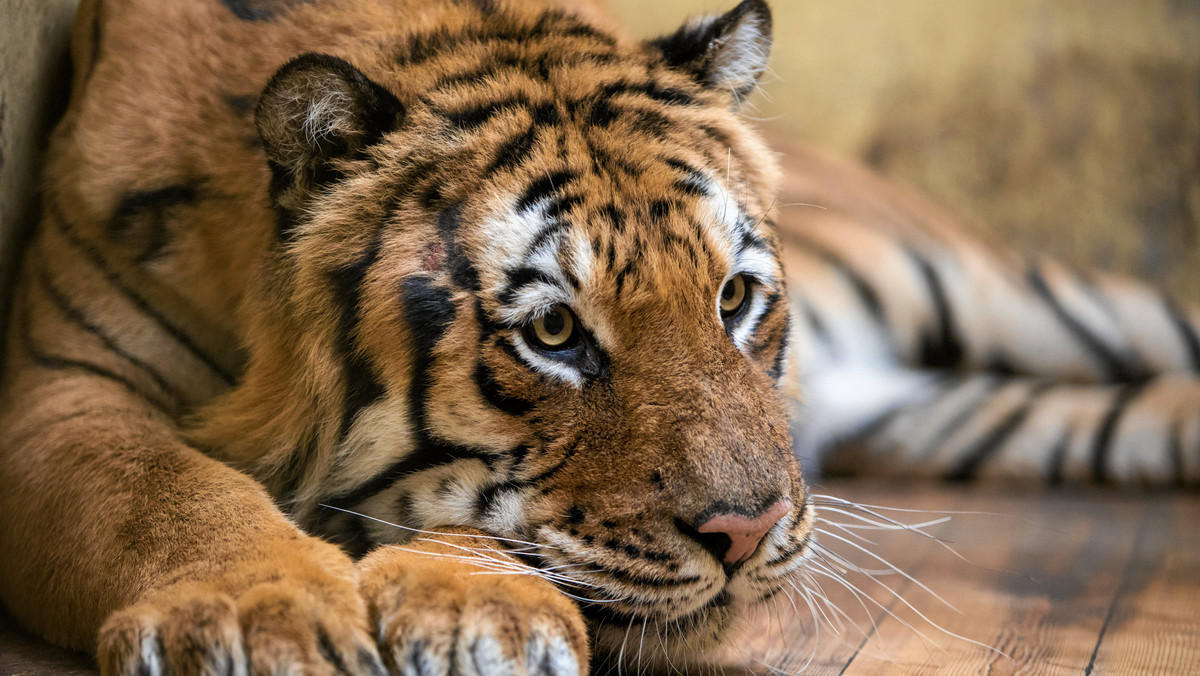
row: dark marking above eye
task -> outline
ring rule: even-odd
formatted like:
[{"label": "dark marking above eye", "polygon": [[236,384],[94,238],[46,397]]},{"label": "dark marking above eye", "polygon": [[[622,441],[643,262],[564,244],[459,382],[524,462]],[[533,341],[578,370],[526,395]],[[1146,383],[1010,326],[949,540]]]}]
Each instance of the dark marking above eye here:
[{"label": "dark marking above eye", "polygon": [[498,299],[502,304],[510,304],[523,287],[537,283],[556,285],[556,281],[543,271],[530,267],[524,266],[512,271],[507,275],[508,283],[505,289],[499,294]]},{"label": "dark marking above eye", "polygon": [[561,170],[541,176],[529,185],[519,200],[516,207],[518,211],[525,211],[529,209],[535,204],[552,196],[558,191],[565,187],[577,178],[577,174],[569,170]]},{"label": "dark marking above eye", "polygon": [[553,219],[559,219],[569,212],[576,206],[586,201],[582,195],[576,194],[562,197],[553,201],[546,211],[546,217]]}]

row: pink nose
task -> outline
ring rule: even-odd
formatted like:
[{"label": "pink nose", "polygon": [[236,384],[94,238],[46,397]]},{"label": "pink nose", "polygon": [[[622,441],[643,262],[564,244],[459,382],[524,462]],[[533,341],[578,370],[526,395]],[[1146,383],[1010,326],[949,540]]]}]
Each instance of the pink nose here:
[{"label": "pink nose", "polygon": [[721,514],[712,517],[696,530],[701,533],[724,533],[731,539],[731,545],[724,555],[724,563],[735,564],[743,562],[753,554],[769,529],[791,510],[792,504],[789,499],[781,499],[760,515],[752,519],[738,514]]}]

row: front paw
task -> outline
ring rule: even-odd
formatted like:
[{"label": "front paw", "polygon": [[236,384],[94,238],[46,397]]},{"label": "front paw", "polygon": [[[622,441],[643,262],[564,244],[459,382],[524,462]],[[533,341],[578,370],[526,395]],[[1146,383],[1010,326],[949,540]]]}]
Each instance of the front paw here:
[{"label": "front paw", "polygon": [[98,658],[104,676],[210,675],[249,676],[284,674],[381,674],[385,672],[368,629],[366,608],[356,584],[353,562],[330,546],[313,541],[289,543],[278,552],[226,571],[214,579],[192,580],[168,585],[136,604],[113,614],[100,631]]},{"label": "front paw", "polygon": [[[579,608],[550,583],[533,575],[534,570],[489,547],[485,541],[464,536],[439,542],[419,541],[409,546],[380,548],[360,562],[361,584],[384,657],[395,674],[465,676],[580,676],[588,665],[587,633]],[[479,556],[478,564],[459,558]],[[452,545],[477,549],[469,553]]]}]

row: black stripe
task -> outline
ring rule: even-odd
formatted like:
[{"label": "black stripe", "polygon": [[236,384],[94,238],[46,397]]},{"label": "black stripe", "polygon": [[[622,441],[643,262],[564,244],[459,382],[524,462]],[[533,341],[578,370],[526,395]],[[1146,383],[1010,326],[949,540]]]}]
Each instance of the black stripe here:
[{"label": "black stripe", "polygon": [[71,244],[85,255],[102,274],[112,286],[159,326],[228,384],[233,385],[236,378],[224,369],[198,346],[184,331],[169,321],[151,306],[149,302],[125,283],[109,265],[98,249],[75,233],[57,206],[51,200],[50,207],[52,216],[50,220],[56,223],[58,229]]},{"label": "black stripe", "polygon": [[626,276],[635,271],[636,258],[631,257],[617,273],[615,277],[616,291],[617,296],[621,295],[624,285]]},{"label": "black stripe", "polygon": [[433,384],[434,349],[454,319],[455,313],[452,297],[446,289],[434,285],[431,279],[422,275],[415,275],[402,280],[401,291],[405,318],[413,335],[413,374],[409,392],[409,408],[410,426],[416,441],[414,449],[406,456],[358,487],[326,499],[325,503],[336,508],[349,508],[385,490],[406,476],[460,460],[477,459],[489,464],[495,455],[485,450],[452,444],[436,439],[429,427],[426,409],[428,393]]},{"label": "black stripe", "polygon": [[321,501],[334,508],[345,509],[358,504],[380,493],[407,476],[462,460],[478,459],[486,464],[494,460],[494,454],[477,449],[434,441],[429,441],[421,445],[403,459],[396,462],[358,487]]},{"label": "black stripe", "polygon": [[[927,447],[927,453],[931,453],[945,443],[969,422],[985,403],[989,399],[994,396],[1002,381],[990,380],[986,384],[983,391],[977,397],[973,397],[938,430]],[[973,382],[972,378],[958,379],[954,376],[947,376],[947,379],[957,379],[956,383],[928,402],[928,408],[936,407],[946,396],[958,391],[968,383]]]},{"label": "black stripe", "polygon": [[343,659],[338,653],[337,649],[324,627],[318,624],[316,630],[318,641],[318,647],[323,659],[333,667],[335,672],[347,676],[351,676],[351,672]]},{"label": "black stripe", "polygon": [[501,114],[514,112],[518,110],[531,108],[533,104],[526,98],[522,96],[517,96],[506,99],[479,104],[473,107],[455,111],[441,111],[440,114],[458,129],[464,131],[473,131],[486,123],[496,116]]},{"label": "black stripe", "polygon": [[789,232],[789,240],[804,248],[833,268],[844,278],[859,298],[861,303],[873,320],[883,328],[887,328],[887,321],[882,302],[875,290],[867,280],[863,277],[841,257],[825,247],[805,237]]},{"label": "black stripe", "polygon": [[497,409],[509,415],[517,416],[525,414],[534,407],[534,403],[524,399],[506,394],[501,387],[492,370],[482,361],[478,361],[473,376],[476,385],[487,402]]},{"label": "black stripe", "polygon": [[1050,451],[1047,464],[1046,477],[1049,486],[1060,486],[1064,479],[1066,457],[1069,451],[1073,435],[1073,430],[1066,429]]},{"label": "black stripe", "polygon": [[527,187],[517,204],[517,211],[525,211],[529,209],[535,204],[550,197],[577,178],[577,174],[569,170],[560,170],[540,177]]},{"label": "black stripe", "polygon": [[918,365],[934,368],[953,368],[961,365],[965,354],[965,350],[957,330],[953,308],[949,301],[943,281],[931,262],[913,250],[907,250],[908,255],[917,267],[924,282],[935,314],[936,330],[932,333],[927,330],[922,331]]},{"label": "black stripe", "polygon": [[132,394],[161,410],[166,411],[167,407],[157,401],[132,381],[117,373],[92,363],[41,352],[36,346],[33,339],[28,307],[22,312],[20,333],[24,349],[39,366],[53,370],[79,370],[111,381],[121,386]]},{"label": "black stripe", "polygon": [[1132,383],[1119,387],[1113,397],[1112,404],[1103,417],[1095,435],[1092,448],[1092,470],[1093,480],[1099,483],[1107,483],[1111,481],[1108,464],[1112,444],[1116,430],[1122,417],[1128,408],[1134,401],[1148,386],[1144,383]]},{"label": "black stripe", "polygon": [[1033,265],[1027,273],[1027,284],[1045,303],[1073,336],[1083,345],[1099,364],[1105,378],[1110,382],[1125,382],[1131,380],[1131,370],[1119,354],[1102,342],[1100,338],[1089,331],[1077,318],[1070,314],[1050,288],[1038,267]]},{"label": "black stripe", "polygon": [[656,102],[671,106],[689,106],[696,103],[696,99],[688,92],[674,87],[665,87],[654,82],[632,83],[625,81],[619,81],[607,85],[600,90],[600,96],[606,98],[623,95],[644,96]]},{"label": "black stripe", "polygon": [[[782,551],[778,552],[774,557],[768,560],[763,563],[764,567],[777,567],[788,562],[803,552],[804,552],[808,545],[814,532],[813,530],[808,530],[804,534],[795,544]],[[800,522],[799,517],[795,521]]]},{"label": "black stripe", "polygon": [[178,404],[185,399],[163,376],[160,372],[151,365],[119,345],[104,329],[88,320],[80,310],[71,304],[65,294],[53,284],[46,269],[42,267],[39,272],[41,285],[53,304],[73,323],[81,329],[99,339],[105,347],[148,375],[160,389]]},{"label": "black stripe", "polygon": [[551,478],[563,469],[573,456],[577,453],[582,439],[582,435],[578,435],[567,444],[562,458],[554,465],[531,478],[516,482],[520,485],[536,485],[544,482]]},{"label": "black stripe", "polygon": [[496,11],[488,14],[485,21],[462,30],[453,32],[443,28],[410,36],[403,47],[396,53],[396,62],[405,65],[416,65],[433,58],[475,45],[502,42],[514,43],[532,52],[541,44],[536,38],[548,38],[552,43],[564,37],[585,38],[602,47],[611,48],[617,44],[617,39],[560,10],[547,10],[531,25],[522,18]]},{"label": "black stripe", "polygon": [[1188,357],[1189,368],[1194,372],[1200,371],[1200,338],[1197,334],[1196,330],[1179,305],[1172,298],[1164,297],[1163,304],[1168,316],[1178,332],[1180,340]]},{"label": "black stripe", "polygon": [[805,296],[797,291],[792,291],[793,300],[811,331],[824,346],[832,353],[837,353],[837,348],[827,323],[817,310]]},{"label": "black stripe", "polygon": [[1184,422],[1182,418],[1176,418],[1171,425],[1170,435],[1167,449],[1173,473],[1174,482],[1177,487],[1187,487],[1186,467],[1184,457],[1184,449],[1183,432]]},{"label": "black stripe", "polygon": [[974,478],[979,469],[992,456],[1018,431],[1028,417],[1047,385],[1040,384],[1034,386],[1025,401],[1006,416],[964,454],[960,461],[944,475],[944,479],[950,481],[966,481]]},{"label": "black stripe", "polygon": [[137,263],[146,263],[159,257],[169,242],[170,234],[167,225],[166,209],[195,201],[197,192],[196,182],[185,184],[171,185],[156,190],[131,193],[122,198],[107,225],[108,236],[116,241],[126,240],[132,235],[143,245],[136,257]]},{"label": "black stripe", "polygon": [[506,140],[496,151],[496,157],[486,171],[489,176],[499,171],[512,168],[524,163],[532,152],[538,136],[538,125],[533,125],[523,132]]},{"label": "black stripe", "polygon": [[788,349],[790,332],[790,316],[785,316],[782,335],[779,341],[778,350],[774,359],[771,367],[768,371],[768,376],[774,381],[778,381],[782,376]]},{"label": "black stripe", "polygon": [[438,227],[446,252],[446,266],[449,270],[452,282],[461,289],[476,292],[480,290],[480,282],[477,270],[462,249],[458,236],[461,224],[461,206],[454,206],[442,212],[438,219]]},{"label": "black stripe", "polygon": [[570,213],[575,207],[585,202],[585,197],[580,194],[565,195],[555,200],[547,207],[545,214],[546,218],[555,220],[559,220]]},{"label": "black stripe", "polygon": [[369,357],[363,353],[356,339],[362,314],[363,286],[366,275],[378,258],[382,245],[386,219],[377,224],[368,245],[353,263],[328,272],[332,292],[338,307],[337,340],[336,345],[346,385],[345,399],[339,430],[339,439],[344,439],[349,431],[354,419],[360,411],[381,399],[387,390],[379,378]]},{"label": "black stripe", "polygon": [[240,20],[254,22],[270,21],[278,14],[295,5],[310,4],[314,0],[221,0],[223,5]]},{"label": "black stripe", "polygon": [[508,282],[505,288],[498,296],[498,301],[505,305],[512,303],[516,296],[525,286],[540,283],[557,287],[557,281],[544,272],[535,268],[524,266],[511,271],[507,274]]},{"label": "black stripe", "polygon": [[506,481],[490,484],[482,489],[481,489],[476,499],[475,511],[478,518],[482,519],[486,517],[490,509],[496,502],[496,496],[502,491],[511,492],[518,487],[514,482]]},{"label": "black stripe", "polygon": [[[585,618],[598,624],[611,626],[621,631],[643,617],[614,609],[611,603],[586,603],[581,603],[580,608]],[[713,609],[727,606],[731,603],[732,598],[728,591],[721,591],[701,607],[686,615],[671,619],[672,624],[682,633],[683,628],[705,626],[700,620],[709,614]]]}]

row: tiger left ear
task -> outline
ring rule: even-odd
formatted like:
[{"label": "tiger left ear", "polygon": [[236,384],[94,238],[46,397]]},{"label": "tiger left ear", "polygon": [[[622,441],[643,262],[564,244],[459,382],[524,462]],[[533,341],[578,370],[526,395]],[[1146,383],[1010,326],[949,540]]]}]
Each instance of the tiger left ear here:
[{"label": "tiger left ear", "polygon": [[688,72],[700,83],[711,88],[731,91],[736,107],[752,92],[766,67],[772,41],[772,21],[770,9],[763,0],[745,0],[726,14],[699,17],[691,20],[674,33],[648,42],[660,52],[669,66]]},{"label": "tiger left ear", "polygon": [[255,123],[273,174],[270,194],[281,207],[299,209],[313,192],[337,177],[337,162],[351,157],[360,150],[379,141],[384,134],[397,128],[405,114],[404,107],[396,97],[345,60],[329,55],[308,53],[296,58],[281,67],[266,85],[255,112]]}]

